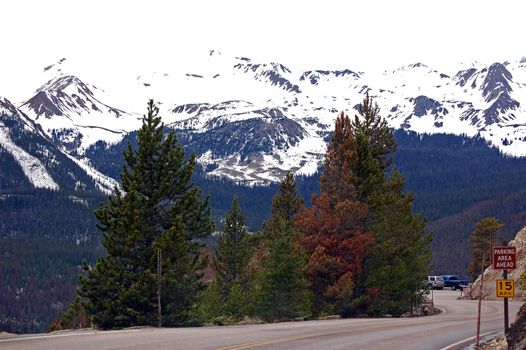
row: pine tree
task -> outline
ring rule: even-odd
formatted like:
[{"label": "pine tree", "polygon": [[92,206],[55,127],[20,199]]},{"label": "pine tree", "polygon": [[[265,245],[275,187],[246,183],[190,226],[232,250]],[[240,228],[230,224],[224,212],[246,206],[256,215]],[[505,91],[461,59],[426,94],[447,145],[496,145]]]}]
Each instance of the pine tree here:
[{"label": "pine tree", "polygon": [[410,310],[411,306],[421,300],[426,289],[426,277],[429,270],[431,253],[430,248],[431,235],[424,233],[425,222],[423,216],[412,214],[412,207],[413,197],[412,193],[403,193],[404,179],[396,169],[389,178],[384,191],[377,193],[374,198],[375,204],[372,219],[372,230],[375,236],[375,248],[367,261],[367,287],[374,291],[374,297],[368,310],[376,315],[387,314],[398,316]]},{"label": "pine tree", "polygon": [[358,191],[357,197],[362,201],[368,203],[370,211],[375,211],[370,207],[375,205],[374,196],[377,192],[381,192],[384,190],[386,182],[386,170],[382,166],[383,159],[379,159],[374,157],[372,150],[370,146],[370,141],[366,133],[353,131],[356,132],[357,146],[357,153],[354,161],[352,165],[352,169],[354,176],[354,181]]},{"label": "pine tree", "polygon": [[368,311],[377,314],[390,314],[398,316],[410,309],[411,304],[419,301],[425,288],[425,278],[430,268],[430,246],[431,236],[424,232],[425,223],[423,217],[412,214],[412,204],[415,197],[410,193],[403,193],[404,179],[397,170],[393,169],[390,178],[385,174],[392,161],[390,154],[396,150],[396,142],[392,132],[387,123],[379,114],[379,109],[367,95],[359,109],[361,116],[356,116],[353,125],[353,132],[357,141],[357,154],[352,166],[360,199],[368,203],[369,209],[369,226],[374,235],[375,245],[367,259],[359,281],[358,294],[374,296],[369,302]]},{"label": "pine tree", "polygon": [[200,200],[200,190],[192,185],[191,179],[195,165],[195,155],[185,161],[184,150],[177,142],[172,131],[166,136],[155,102],[149,101],[147,115],[143,117],[143,124],[137,135],[138,147],[132,150],[131,143],[123,154],[126,162],[121,173],[122,191],[118,189],[110,196],[108,205],[101,204],[95,213],[103,236],[102,243],[107,252],[106,256],[99,258],[93,267],[85,266],[87,274],[81,278],[79,292],[84,301],[85,307],[96,326],[102,328],[115,328],[138,325],[157,325],[157,250],[162,249],[162,316],[164,325],[177,325],[189,322],[204,285],[202,281],[204,262],[200,257],[203,244],[199,242],[214,231],[207,200]]},{"label": "pine tree", "polygon": [[227,213],[222,231],[218,238],[218,243],[212,263],[212,266],[215,272],[218,291],[225,306],[225,310],[226,316],[232,317],[237,320],[247,314],[249,305],[249,280],[247,272],[248,265],[252,252],[248,240],[248,234],[244,220],[244,216],[239,206],[237,196],[233,201],[230,211]]},{"label": "pine tree", "polygon": [[276,227],[278,233],[274,239],[270,242],[269,249],[269,255],[263,262],[263,270],[261,273],[261,286],[257,296],[257,314],[267,321],[281,321],[303,316],[309,316],[311,313],[312,301],[311,294],[308,288],[308,283],[303,274],[306,258],[294,245],[294,236],[292,230],[291,223],[281,220]]},{"label": "pine tree", "polygon": [[354,135],[351,122],[348,116],[342,112],[337,118],[335,122],[335,132],[326,152],[323,172],[320,178],[320,189],[321,193],[326,193],[332,205],[349,199],[356,200],[358,197],[358,189],[354,180],[355,175],[352,171],[352,165],[355,163],[357,155],[357,141]]},{"label": "pine tree", "polygon": [[321,195],[312,197],[313,208],[304,208],[296,219],[295,226],[299,234],[298,242],[308,257],[306,272],[314,297],[314,311],[317,315],[322,312],[338,312],[347,316],[355,311],[357,300],[353,300],[356,280],[362,269],[364,260],[373,241],[372,236],[367,227],[368,212],[366,204],[358,200],[359,194],[352,168],[357,156],[357,143],[352,131],[350,119],[342,113],[338,116],[332,141],[327,150],[323,173],[320,180]]},{"label": "pine tree", "polygon": [[386,120],[381,117],[379,108],[367,94],[359,108],[359,115],[356,115],[353,124],[353,128],[355,135],[364,134],[369,141],[370,145],[370,152],[373,159],[377,159],[380,163],[380,169],[384,172],[392,162],[392,158],[389,158],[389,155],[396,151],[397,147],[395,138],[391,129],[388,125]]},{"label": "pine tree", "polygon": [[497,240],[496,233],[504,227],[504,225],[499,219],[492,217],[485,217],[476,223],[475,227],[469,238],[471,243],[472,257],[470,264],[468,267],[468,271],[472,277],[477,278],[482,270],[485,270],[491,263],[492,246],[494,246]]},{"label": "pine tree", "polygon": [[260,277],[260,285],[257,294],[257,314],[269,321],[290,319],[301,316],[309,316],[311,307],[311,296],[308,290],[308,283],[303,274],[306,258],[297,248],[294,244],[296,234],[293,231],[293,221],[302,207],[303,201],[297,192],[294,176],[292,172],[288,172],[280,184],[278,193],[273,197],[270,219],[266,221],[263,228],[265,244],[259,248],[265,250]]},{"label": "pine tree", "polygon": [[218,290],[217,281],[213,280],[215,281],[210,282],[206,289],[202,300],[199,305],[199,313],[201,319],[208,322],[213,321],[215,322],[218,318],[225,314],[225,309],[224,304],[220,294]]},{"label": "pine tree", "polygon": [[303,198],[298,194],[294,174],[289,171],[279,185],[278,193],[272,198],[271,215],[270,219],[264,222],[262,230],[265,238],[269,240],[273,240],[274,233],[279,232],[282,225],[281,220],[292,224],[297,214],[303,206]]}]

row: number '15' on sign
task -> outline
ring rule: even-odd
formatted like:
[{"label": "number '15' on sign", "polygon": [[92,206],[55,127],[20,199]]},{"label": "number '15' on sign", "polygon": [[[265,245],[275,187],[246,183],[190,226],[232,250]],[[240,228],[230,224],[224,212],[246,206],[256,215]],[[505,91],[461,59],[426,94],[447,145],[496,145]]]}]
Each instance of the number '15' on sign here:
[{"label": "number '15' on sign", "polygon": [[499,279],[497,280],[496,281],[496,287],[497,297],[512,298],[514,297],[514,292],[515,288],[514,284],[514,280],[508,279]]}]

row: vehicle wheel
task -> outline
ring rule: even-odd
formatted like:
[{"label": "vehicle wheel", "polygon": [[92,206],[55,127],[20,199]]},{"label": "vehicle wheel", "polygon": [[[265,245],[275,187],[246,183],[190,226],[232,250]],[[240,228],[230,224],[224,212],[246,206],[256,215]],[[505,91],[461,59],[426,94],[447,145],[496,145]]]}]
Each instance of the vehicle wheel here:
[{"label": "vehicle wheel", "polygon": [[454,291],[456,291],[457,287],[456,289],[456,286],[452,286],[451,289]]}]

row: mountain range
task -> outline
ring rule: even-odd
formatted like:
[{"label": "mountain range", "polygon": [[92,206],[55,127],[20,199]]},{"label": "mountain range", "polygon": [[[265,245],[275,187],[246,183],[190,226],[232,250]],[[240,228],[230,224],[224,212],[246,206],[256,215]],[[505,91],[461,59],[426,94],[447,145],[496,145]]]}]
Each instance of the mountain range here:
[{"label": "mountain range", "polygon": [[[147,100],[152,97],[158,102],[165,126],[176,131],[180,142],[188,149],[197,153],[199,163],[208,175],[251,184],[276,183],[288,169],[303,175],[312,175],[320,166],[338,112],[343,111],[352,116],[366,93],[380,106],[380,113],[393,128],[431,134],[478,135],[507,155],[526,156],[526,58],[513,62],[496,63],[486,66],[476,63],[460,67],[456,74],[447,75],[421,63],[410,64],[391,71],[371,73],[348,69],[336,70],[296,70],[279,63],[261,62],[245,57],[226,57],[217,51],[211,51],[202,63],[186,70],[180,67],[171,71],[147,72],[127,80],[125,86],[120,86],[108,76],[98,79],[97,87],[90,81],[85,69],[64,58],[42,69],[39,86],[32,95],[15,104],[3,97],[5,115],[16,115],[37,134],[56,145],[61,153],[80,164],[95,178],[102,179],[88,159],[94,149],[108,148],[120,142],[131,132],[139,128]],[[5,132],[0,144],[5,148],[8,143]],[[47,176],[42,170],[37,176]]]}]

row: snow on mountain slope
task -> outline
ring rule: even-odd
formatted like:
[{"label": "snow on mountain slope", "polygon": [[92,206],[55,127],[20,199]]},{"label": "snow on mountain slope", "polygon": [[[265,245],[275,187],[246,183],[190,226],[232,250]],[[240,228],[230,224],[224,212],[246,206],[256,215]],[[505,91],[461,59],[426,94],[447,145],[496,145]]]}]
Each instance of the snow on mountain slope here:
[{"label": "snow on mountain slope", "polygon": [[9,130],[4,121],[8,113],[12,114],[16,113],[16,109],[9,101],[4,98],[0,98],[0,148],[4,149],[14,157],[18,162],[24,174],[34,187],[39,188],[45,188],[53,190],[58,190],[59,186],[53,179],[42,162],[37,158],[28,153],[14,142],[11,138]]},{"label": "snow on mountain slope", "polygon": [[391,85],[383,84],[391,90],[372,90],[371,95],[377,98],[377,102],[383,109],[382,113],[394,128],[403,128],[423,133],[444,133],[474,135],[479,134],[505,153],[516,156],[526,156],[526,145],[523,134],[526,123],[526,111],[519,101],[526,101],[524,79],[524,75],[518,74],[516,79],[513,73],[521,66],[517,63],[511,64],[494,63],[488,67],[477,65],[462,70],[452,76],[437,72],[421,64],[409,65],[410,71],[400,76],[400,70],[384,76],[386,81],[392,81]]},{"label": "snow on mountain slope", "polygon": [[78,165],[91,179],[93,179],[98,190],[108,195],[114,192],[115,188],[119,188],[120,184],[114,179],[110,177],[103,174],[93,167],[88,159],[84,158],[79,159],[75,157],[68,155],[68,158]]},{"label": "snow on mountain slope", "polygon": [[290,69],[279,63],[262,64],[258,63],[252,63],[250,59],[246,58],[240,58],[241,62],[234,65],[234,68],[244,73],[251,75],[254,79],[268,83],[273,86],[275,86],[287,92],[301,93],[300,87],[291,80],[294,78]]},{"label": "snow on mountain slope", "polygon": [[[161,67],[137,67],[128,77],[117,80],[110,74],[96,74],[97,86],[104,86],[104,91],[80,80],[80,76],[90,80],[94,70],[60,61],[46,68],[47,82],[21,107],[44,131],[47,135],[71,154],[82,154],[99,140],[111,144],[119,141],[124,133],[140,127],[139,115],[144,114],[147,101],[150,97],[157,101],[165,124],[174,129],[184,146],[197,153],[199,162],[211,175],[222,176],[241,181],[277,181],[286,170],[294,170],[303,174],[312,174],[320,164],[338,112],[343,111],[353,117],[366,92],[372,97],[391,126],[424,133],[447,133],[473,136],[478,134],[508,155],[526,156],[526,58],[516,62],[495,63],[489,66],[476,63],[459,66],[459,71],[445,74],[421,63],[410,64],[391,71],[377,72],[364,72],[348,67],[337,70],[311,69],[302,71],[281,63],[260,61],[245,57],[228,57],[215,50],[208,55],[184,65],[175,63]],[[122,109],[112,107],[117,100]]]},{"label": "snow on mountain slope", "polygon": [[9,135],[3,127],[0,121],[0,147],[4,148],[8,152],[18,161],[24,173],[30,182],[37,188],[45,188],[54,190],[58,190],[59,186],[53,179],[47,171],[45,167],[40,160],[32,156],[19,147],[11,140]]},{"label": "snow on mountain slope", "polygon": [[82,153],[86,148],[100,140],[112,143],[120,141],[125,133],[135,130],[140,127],[139,115],[130,114],[103,102],[101,97],[106,97],[105,92],[93,85],[87,84],[74,75],[66,74],[63,66],[65,58],[55,64],[44,68],[43,76],[50,79],[36,91],[35,95],[23,103],[20,108],[24,113],[41,126],[42,130],[59,145],[71,152]]},{"label": "snow on mountain slope", "polygon": [[[102,174],[91,167],[88,160],[79,160],[68,154],[55,145],[41,130],[39,126],[18,109],[8,100],[0,97],[0,151],[4,151],[11,155],[13,160],[10,167],[2,167],[3,176],[8,176],[12,166],[19,166],[31,185],[36,188],[44,188],[54,190],[91,190],[96,189],[105,193],[109,193],[118,185],[116,181]],[[14,181],[20,189],[24,187],[24,181]]]},{"label": "snow on mountain slope", "polygon": [[208,171],[209,175],[226,176],[237,181],[264,182],[275,181],[283,175],[284,169],[292,169],[299,173],[311,174],[318,168],[320,160],[319,156],[325,152],[325,143],[321,136],[316,133],[304,119],[294,117],[287,107],[264,108],[253,105],[245,104],[243,109],[235,108],[243,101],[232,101],[223,104],[222,114],[211,117],[209,108],[204,110],[197,107],[188,109],[188,106],[181,106],[174,110],[183,112],[196,111],[194,116],[169,125],[178,132],[178,138],[186,147],[200,155],[198,160]]},{"label": "snow on mountain slope", "polygon": [[[184,70],[179,67],[173,67],[175,71],[151,72],[138,76],[130,94],[130,95],[138,97],[134,99],[147,101],[148,98],[152,98],[158,102],[163,112],[169,112],[178,106],[188,104],[209,104],[216,105],[230,101],[248,101],[255,104],[262,104],[266,106],[292,99],[297,93],[299,77],[295,79],[294,74],[283,65],[276,63],[259,63],[245,57],[225,58],[218,52],[212,52],[210,56],[202,62],[201,66],[194,65]],[[177,121],[179,116],[175,116],[170,113],[162,113],[166,123],[171,123]],[[146,105],[144,101],[138,108],[141,112]],[[136,113],[138,109],[133,109]]]}]

